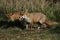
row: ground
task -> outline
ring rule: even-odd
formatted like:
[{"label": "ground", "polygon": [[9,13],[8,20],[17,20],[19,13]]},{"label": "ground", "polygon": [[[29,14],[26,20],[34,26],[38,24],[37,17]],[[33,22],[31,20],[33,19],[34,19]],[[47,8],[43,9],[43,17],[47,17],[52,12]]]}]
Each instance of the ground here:
[{"label": "ground", "polygon": [[0,40],[60,40],[60,33],[56,33],[55,31],[55,34],[52,30],[44,29],[40,29],[39,33],[38,31],[34,29],[35,30],[22,30],[19,28],[15,27],[13,28],[9,28],[5,29],[4,27],[4,29],[0,29]]}]

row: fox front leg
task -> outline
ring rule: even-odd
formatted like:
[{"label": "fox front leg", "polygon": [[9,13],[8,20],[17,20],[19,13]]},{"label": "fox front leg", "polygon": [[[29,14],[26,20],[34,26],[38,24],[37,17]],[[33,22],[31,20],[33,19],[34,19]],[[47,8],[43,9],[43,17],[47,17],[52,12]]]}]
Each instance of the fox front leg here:
[{"label": "fox front leg", "polygon": [[29,25],[31,30],[32,30],[32,23],[29,24],[31,25]]},{"label": "fox front leg", "polygon": [[30,25],[26,24],[26,30],[30,29],[29,28],[28,26]]}]

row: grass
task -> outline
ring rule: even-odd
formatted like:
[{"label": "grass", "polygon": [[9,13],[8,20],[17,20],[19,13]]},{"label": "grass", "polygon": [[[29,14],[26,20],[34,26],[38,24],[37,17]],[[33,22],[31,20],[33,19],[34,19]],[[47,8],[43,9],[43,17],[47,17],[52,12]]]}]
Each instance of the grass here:
[{"label": "grass", "polygon": [[[56,15],[54,15],[58,13],[58,15],[60,14],[58,13],[60,9],[60,5],[59,5],[59,2],[56,2],[54,5],[53,1],[51,0],[51,2],[45,0],[43,1],[43,0],[34,0],[32,1],[32,0],[2,0],[0,1],[0,13],[2,13],[2,16],[3,16],[3,14],[11,12],[11,11],[14,11],[14,10],[23,10],[23,11],[27,11],[27,12],[43,12],[48,17],[48,19],[51,19],[51,20],[57,20],[58,17],[60,16],[58,16],[56,17]],[[5,17],[1,18],[1,20],[5,20],[3,19]],[[57,13],[55,13],[57,11]],[[58,11],[57,10],[58,10]]]},{"label": "grass", "polygon": [[[50,3],[50,1],[42,0],[32,0],[34,1],[30,0],[0,0],[0,22],[1,20],[5,21],[6,19],[5,14],[15,10],[22,10],[20,11],[24,10],[22,11],[33,12],[43,12],[48,18],[49,19],[54,20],[60,22],[60,18],[59,20],[60,16],[60,3],[59,2],[53,3],[52,4],[52,0],[51,1]],[[7,25],[5,24],[3,25],[2,23],[2,27],[0,29],[0,40],[60,40],[60,25],[51,26],[50,25],[48,29],[40,29],[40,31],[39,32],[35,30],[30,31],[22,30],[21,29],[16,27],[11,28],[7,28],[6,30]],[[1,22],[0,24],[1,26]]]},{"label": "grass", "polygon": [[49,30],[45,29],[40,29],[40,31],[39,32],[35,30],[25,31],[27,30],[22,30],[18,28],[15,27],[15,28],[1,29],[0,30],[1,31],[3,32],[0,32],[0,40],[60,40],[59,36],[60,38],[60,34],[58,33],[51,33]]},{"label": "grass", "polygon": [[0,40],[60,40],[60,25],[55,25],[51,26],[49,27],[51,28],[41,29],[39,31],[35,29],[31,30],[23,30],[17,27],[12,27],[4,28],[0,28]]}]

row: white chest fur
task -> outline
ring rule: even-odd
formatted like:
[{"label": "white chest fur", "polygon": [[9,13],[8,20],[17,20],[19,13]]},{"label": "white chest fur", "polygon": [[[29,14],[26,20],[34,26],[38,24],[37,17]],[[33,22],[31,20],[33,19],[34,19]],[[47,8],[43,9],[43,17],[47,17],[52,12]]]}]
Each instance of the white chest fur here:
[{"label": "white chest fur", "polygon": [[31,19],[25,15],[24,14],[21,18],[26,20],[23,20],[30,23],[31,21]]}]

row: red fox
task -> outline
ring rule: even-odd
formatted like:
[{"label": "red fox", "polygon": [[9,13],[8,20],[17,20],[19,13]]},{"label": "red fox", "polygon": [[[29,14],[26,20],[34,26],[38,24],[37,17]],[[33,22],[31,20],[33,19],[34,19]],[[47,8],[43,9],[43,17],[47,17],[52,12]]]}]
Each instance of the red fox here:
[{"label": "red fox", "polygon": [[[19,19],[21,21],[23,21],[27,23],[26,25],[26,29],[28,29],[28,24],[29,22],[31,29],[32,27],[32,23],[37,22],[41,25],[39,26],[43,26],[46,27],[47,25],[46,24],[50,25],[57,24],[57,22],[53,22],[53,20],[51,24],[50,22],[52,21],[47,21],[47,19],[46,15],[45,15],[42,13],[21,13]],[[37,28],[40,29],[40,27]]]},{"label": "red fox", "polygon": [[[10,20],[13,21],[17,19],[26,23],[26,29],[28,29],[29,24],[32,29],[32,25],[35,21],[36,22],[40,25],[45,28],[47,25],[45,24],[51,25],[56,24],[58,23],[53,21],[47,20],[46,14],[45,16],[43,13],[26,13],[23,11],[13,11],[13,12],[6,14],[6,16],[8,19],[9,22]],[[40,29],[40,27],[37,28]]]},{"label": "red fox", "polygon": [[[32,28],[32,23],[34,23],[35,22],[40,24],[41,26],[42,24],[46,26],[45,23],[47,18],[46,15],[45,15],[41,13],[21,13],[20,17],[19,18],[20,22],[21,20],[26,22],[26,23],[30,23],[30,27]],[[26,25],[26,29],[28,29],[28,24]],[[37,28],[40,29],[40,27]]]}]

